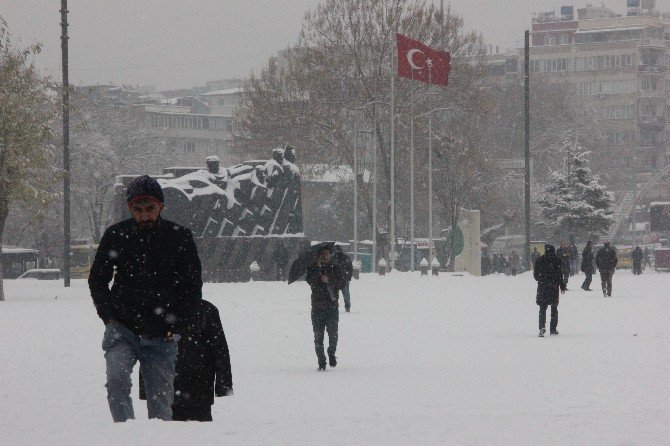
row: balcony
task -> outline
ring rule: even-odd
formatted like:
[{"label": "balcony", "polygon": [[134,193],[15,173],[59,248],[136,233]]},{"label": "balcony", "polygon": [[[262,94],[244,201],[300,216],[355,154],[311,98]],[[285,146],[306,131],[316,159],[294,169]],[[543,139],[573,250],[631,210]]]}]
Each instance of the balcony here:
[{"label": "balcony", "polygon": [[662,101],[662,100],[666,99],[667,95],[663,90],[638,90],[638,99],[657,99]]},{"label": "balcony", "polygon": [[665,116],[649,115],[641,115],[638,119],[638,125],[645,127],[665,127],[666,121]]},{"label": "balcony", "polygon": [[648,73],[654,73],[661,74],[667,71],[668,67],[664,65],[654,64],[641,64],[637,67],[639,72]]},{"label": "balcony", "polygon": [[652,48],[661,48],[665,49],[667,45],[666,41],[662,39],[651,39],[647,38],[649,39],[643,39],[639,42],[641,47]]}]

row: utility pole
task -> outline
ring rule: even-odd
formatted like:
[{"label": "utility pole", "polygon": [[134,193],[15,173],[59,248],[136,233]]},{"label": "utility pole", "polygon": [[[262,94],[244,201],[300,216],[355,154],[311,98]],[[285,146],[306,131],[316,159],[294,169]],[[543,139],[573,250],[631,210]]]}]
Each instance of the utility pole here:
[{"label": "utility pole", "polygon": [[68,67],[68,27],[67,16],[68,12],[67,5],[67,0],[61,0],[61,22],[62,32],[61,41],[62,53],[63,103],[63,155],[64,183],[63,187],[64,195],[64,239],[63,262],[63,275],[65,287],[70,287],[70,280],[71,276],[70,265],[70,239],[71,235],[70,224],[70,173],[69,130],[69,108],[70,110]]},{"label": "utility pole", "polygon": [[531,211],[530,207],[531,203],[530,195],[531,191],[530,186],[530,96],[529,55],[530,57],[530,33],[527,29],[525,32],[525,69],[524,73],[525,83],[525,147],[524,151],[525,169],[525,238],[524,261],[527,270],[530,270],[530,257]]}]

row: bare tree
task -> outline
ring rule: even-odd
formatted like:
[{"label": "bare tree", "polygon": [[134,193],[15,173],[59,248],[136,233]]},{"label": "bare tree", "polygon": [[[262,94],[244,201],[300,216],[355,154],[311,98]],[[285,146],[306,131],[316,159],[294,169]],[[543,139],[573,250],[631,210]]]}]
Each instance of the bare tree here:
[{"label": "bare tree", "polygon": [[[353,148],[358,130],[372,130],[379,153],[378,200],[383,204],[380,210],[378,231],[390,223],[390,180],[391,176],[390,119],[391,76],[395,76],[394,55],[396,34],[400,33],[424,42],[432,47],[452,53],[452,72],[449,88],[443,89],[433,88],[435,107],[448,105],[461,110],[464,117],[477,112],[480,104],[476,97],[483,94],[479,84],[482,74],[478,65],[470,63],[483,55],[483,45],[479,34],[463,32],[463,20],[449,9],[442,11],[431,2],[424,0],[323,0],[316,8],[306,14],[298,45],[287,50],[265,70],[249,79],[246,94],[237,117],[238,141],[247,150],[260,146],[290,143],[297,148],[303,163],[353,164]],[[409,159],[409,127],[411,99],[415,97],[416,115],[426,114],[428,87],[406,79],[397,79],[396,84],[396,169],[397,177],[396,190],[398,199],[407,203]],[[425,120],[417,132],[417,161],[425,158],[427,142]],[[369,218],[372,206],[372,186],[368,183],[362,186],[362,201]],[[396,216],[402,228],[407,228],[408,210],[404,206]]]}]

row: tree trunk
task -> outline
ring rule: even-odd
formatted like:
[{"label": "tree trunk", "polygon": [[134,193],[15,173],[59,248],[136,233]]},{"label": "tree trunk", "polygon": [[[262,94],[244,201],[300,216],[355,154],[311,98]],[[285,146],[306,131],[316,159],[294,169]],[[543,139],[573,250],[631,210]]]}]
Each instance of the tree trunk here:
[{"label": "tree trunk", "polygon": [[3,205],[6,200],[2,200],[0,197],[0,302],[5,300],[4,296],[3,275],[2,252],[2,241],[5,224],[7,216],[7,212],[5,210],[6,207]]}]

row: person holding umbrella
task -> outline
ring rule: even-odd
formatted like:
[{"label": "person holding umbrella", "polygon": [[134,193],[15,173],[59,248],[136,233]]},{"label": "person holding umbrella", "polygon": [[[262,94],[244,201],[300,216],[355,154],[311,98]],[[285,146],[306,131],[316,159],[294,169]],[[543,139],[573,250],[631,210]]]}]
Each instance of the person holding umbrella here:
[{"label": "person holding umbrella", "polygon": [[314,338],[315,350],[318,362],[318,371],[326,371],[326,356],[324,352],[324,329],[328,334],[329,345],[327,350],[329,366],[334,368],[337,364],[336,351],[338,339],[339,310],[338,305],[338,293],[343,287],[345,283],[344,274],[340,265],[332,261],[333,242],[326,242],[315,245],[299,256],[293,263],[289,275],[289,284],[306,274],[306,280],[311,288],[311,301],[312,305],[311,316]]}]

